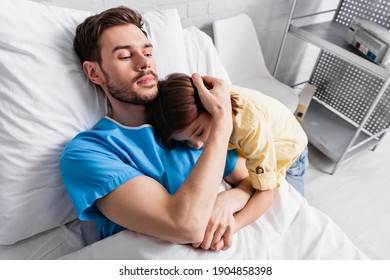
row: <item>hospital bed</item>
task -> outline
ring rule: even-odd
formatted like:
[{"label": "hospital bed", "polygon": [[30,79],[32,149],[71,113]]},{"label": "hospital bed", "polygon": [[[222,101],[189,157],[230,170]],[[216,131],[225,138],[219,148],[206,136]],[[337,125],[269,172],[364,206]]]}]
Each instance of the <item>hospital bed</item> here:
[{"label": "hospital bed", "polygon": [[[179,245],[127,230],[100,241],[93,222],[79,221],[59,175],[59,159],[64,146],[79,132],[91,127],[106,114],[107,103],[103,95],[89,83],[72,48],[72,42],[76,26],[93,12],[42,5],[36,2],[4,0],[0,10],[0,180],[0,259],[311,259],[363,259],[367,258],[329,217],[312,207],[286,182],[276,191],[275,200],[269,210],[252,225],[235,234],[233,246],[229,250],[217,253],[195,249],[188,245]],[[146,30],[154,47],[159,76],[163,77],[172,72],[197,73],[216,76],[231,81],[218,56],[210,37],[196,27],[183,28],[176,9],[143,13]],[[230,187],[221,182],[221,191]]]}]

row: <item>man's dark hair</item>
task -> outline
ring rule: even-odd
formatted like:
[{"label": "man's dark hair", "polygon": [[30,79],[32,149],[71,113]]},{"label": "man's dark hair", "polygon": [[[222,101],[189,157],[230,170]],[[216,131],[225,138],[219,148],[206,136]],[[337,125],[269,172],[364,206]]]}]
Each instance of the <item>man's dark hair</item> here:
[{"label": "man's dark hair", "polygon": [[76,34],[74,40],[74,49],[82,64],[85,61],[94,61],[101,64],[101,57],[100,53],[101,47],[99,41],[99,39],[103,31],[111,27],[130,24],[133,24],[140,28],[143,33],[147,35],[143,28],[143,23],[142,16],[136,11],[124,6],[113,8],[106,10],[99,14],[88,17],[85,21],[78,26],[76,30]]}]

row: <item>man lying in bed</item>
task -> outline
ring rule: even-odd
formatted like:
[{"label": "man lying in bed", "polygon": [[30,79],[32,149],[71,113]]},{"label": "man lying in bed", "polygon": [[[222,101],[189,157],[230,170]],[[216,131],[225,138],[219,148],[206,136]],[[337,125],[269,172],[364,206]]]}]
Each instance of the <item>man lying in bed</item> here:
[{"label": "man lying in bed", "polygon": [[[85,73],[93,83],[101,87],[110,104],[110,114],[95,125],[93,129],[80,133],[66,147],[61,158],[61,175],[80,219],[95,221],[102,239],[127,228],[131,230],[177,243],[191,243],[204,249],[226,249],[231,246],[233,233],[237,230],[233,214],[242,209],[252,194],[252,190],[244,179],[248,176],[243,159],[238,156],[236,151],[227,151],[228,142],[232,129],[230,94],[227,86],[223,81],[209,77],[200,78],[196,73],[193,78],[204,105],[213,117],[211,133],[202,151],[190,149],[180,145],[173,149],[166,149],[161,140],[154,135],[153,128],[146,123],[145,105],[154,100],[157,94],[157,76],[152,46],[142,28],[142,18],[136,11],[121,6],[88,18],[77,29],[74,45],[83,67]],[[220,194],[218,192],[222,177],[231,184],[238,187]],[[264,202],[270,204],[273,199],[265,198]],[[210,91],[204,86],[204,82],[210,86]]]}]

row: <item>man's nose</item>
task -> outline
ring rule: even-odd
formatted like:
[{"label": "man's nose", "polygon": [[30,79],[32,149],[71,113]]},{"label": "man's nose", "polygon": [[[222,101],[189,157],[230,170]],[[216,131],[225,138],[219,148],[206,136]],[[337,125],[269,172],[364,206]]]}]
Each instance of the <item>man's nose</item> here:
[{"label": "man's nose", "polygon": [[138,53],[137,56],[137,65],[138,69],[143,70],[147,69],[151,67],[151,58],[146,56],[142,53]]}]

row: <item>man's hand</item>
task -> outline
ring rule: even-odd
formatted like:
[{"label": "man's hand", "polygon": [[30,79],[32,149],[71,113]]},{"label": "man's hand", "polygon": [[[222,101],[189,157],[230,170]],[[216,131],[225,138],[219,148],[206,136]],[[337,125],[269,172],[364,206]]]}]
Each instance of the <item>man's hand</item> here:
[{"label": "man's hand", "polygon": [[196,244],[191,244],[196,248],[200,247],[205,250],[211,249],[217,251],[221,250],[226,250],[232,246],[233,240],[233,235],[235,227],[235,221],[234,217],[235,209],[231,206],[235,204],[231,201],[235,199],[232,191],[228,190],[220,193],[218,195],[213,209],[212,214],[206,229],[203,241]]},{"label": "man's hand", "polygon": [[201,101],[206,110],[214,117],[218,114],[222,112],[228,112],[230,116],[232,109],[231,106],[230,92],[227,84],[223,80],[207,76],[201,77],[196,73],[192,75],[193,82],[197,89]]},{"label": "man's hand", "polygon": [[239,157],[236,167],[230,175],[225,179],[234,187],[228,190],[218,193],[209,222],[204,235],[203,241],[192,245],[196,248],[211,249],[216,251],[229,249],[232,245],[233,241],[233,234],[237,232],[241,228],[236,219],[238,213],[243,209],[254,193],[254,189],[252,188],[250,178],[243,176],[247,175],[247,170],[245,166],[245,160],[243,157]]}]

